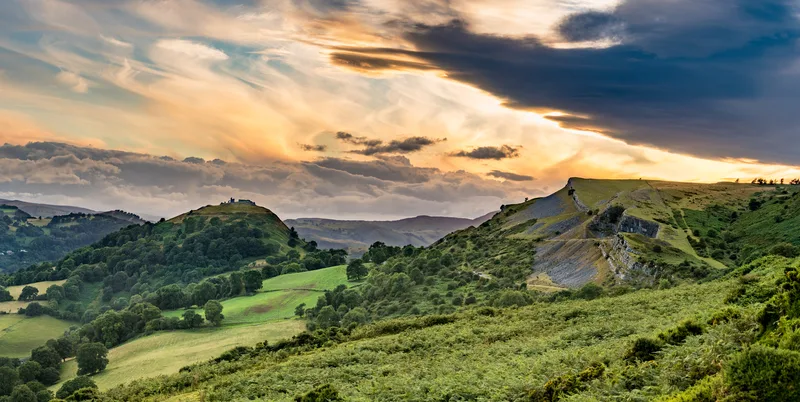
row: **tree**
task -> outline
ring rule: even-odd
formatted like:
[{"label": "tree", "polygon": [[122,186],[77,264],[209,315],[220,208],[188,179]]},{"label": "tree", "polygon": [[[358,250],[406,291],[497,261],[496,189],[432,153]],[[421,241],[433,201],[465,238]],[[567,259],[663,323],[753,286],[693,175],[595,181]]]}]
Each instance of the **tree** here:
[{"label": "tree", "polygon": [[49,367],[42,370],[39,374],[38,380],[45,385],[52,385],[58,382],[60,378],[59,370],[53,367]]},{"label": "tree", "polygon": [[262,277],[266,279],[274,277],[279,275],[280,273],[274,266],[268,265],[263,268],[262,269]]},{"label": "tree", "polygon": [[86,388],[92,388],[97,389],[97,385],[90,378],[86,376],[79,376],[71,380],[66,381],[59,389],[56,394],[56,397],[60,399],[65,399],[72,395],[75,391]]},{"label": "tree", "polygon": [[33,300],[38,296],[39,290],[35,287],[28,285],[23,288],[18,299],[21,301],[26,301]]},{"label": "tree", "polygon": [[59,285],[52,285],[46,289],[46,294],[47,300],[52,301],[60,302],[65,299],[65,295],[64,288]]},{"label": "tree", "polygon": [[38,402],[35,393],[26,385],[19,385],[13,388],[11,395],[11,402]]},{"label": "tree", "polygon": [[206,303],[204,307],[205,313],[205,319],[210,322],[215,326],[219,326],[224,318],[223,313],[222,315],[223,307],[219,302],[215,300],[211,300]]},{"label": "tree", "polygon": [[13,297],[8,290],[4,287],[0,286],[0,302],[11,301],[13,301]]},{"label": "tree", "polygon": [[301,317],[303,317],[305,313],[305,311],[306,303],[302,303],[297,306],[296,307],[294,312],[296,316]]},{"label": "tree", "polygon": [[58,353],[50,347],[46,346],[42,346],[33,350],[31,354],[31,360],[38,362],[43,368],[49,367],[53,367],[58,368],[61,361],[61,359]]},{"label": "tree", "polygon": [[256,270],[249,270],[244,273],[243,279],[246,292],[251,293],[255,292],[257,290],[262,288],[263,286],[261,273]]},{"label": "tree", "polygon": [[359,280],[364,277],[369,273],[367,268],[361,259],[355,259],[350,262],[347,266],[346,273],[348,280]]},{"label": "tree", "polygon": [[94,374],[104,370],[108,363],[108,357],[107,359],[108,350],[102,343],[87,343],[79,346],[77,351],[76,358],[78,365],[78,375]]},{"label": "tree", "polygon": [[32,302],[26,306],[25,309],[25,315],[29,317],[34,317],[39,316],[43,314],[43,307],[37,302]]},{"label": "tree", "polygon": [[206,281],[202,281],[193,290],[191,295],[193,304],[199,307],[203,305],[210,300],[214,299],[217,293],[216,288],[212,282]]},{"label": "tree", "polygon": [[0,395],[9,395],[13,390],[14,385],[18,382],[18,374],[17,370],[11,367],[4,366],[0,366],[0,379],[3,379],[0,382]]},{"label": "tree", "polygon": [[203,322],[203,318],[193,310],[187,310],[182,315],[185,328],[189,329],[201,326]]},{"label": "tree", "polygon": [[342,319],[342,323],[343,327],[348,327],[351,325],[355,324],[359,325],[367,322],[368,316],[367,310],[362,307],[356,307],[345,314]]},{"label": "tree", "polygon": [[38,362],[29,360],[20,365],[17,370],[19,375],[20,380],[25,383],[36,380],[39,376],[42,369],[41,365]]},{"label": "tree", "polygon": [[316,321],[321,328],[325,328],[334,327],[339,325],[339,317],[337,313],[332,306],[329,305],[322,308],[319,312]]},{"label": "tree", "polygon": [[233,272],[229,277],[230,284],[231,290],[231,296],[237,296],[241,294],[244,288],[243,279],[242,275],[237,272]]},{"label": "tree", "polygon": [[53,393],[47,389],[43,389],[36,392],[36,397],[38,402],[47,402],[53,399]]}]

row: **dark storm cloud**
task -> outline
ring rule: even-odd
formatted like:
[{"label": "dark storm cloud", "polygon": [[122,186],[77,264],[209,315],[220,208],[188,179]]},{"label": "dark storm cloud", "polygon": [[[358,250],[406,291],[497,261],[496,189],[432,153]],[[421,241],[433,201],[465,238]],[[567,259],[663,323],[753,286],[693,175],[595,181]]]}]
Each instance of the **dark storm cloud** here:
[{"label": "dark storm cloud", "polygon": [[322,145],[304,144],[300,144],[301,149],[305,151],[314,152],[322,152],[326,150],[328,146]]},{"label": "dark storm cloud", "polygon": [[[773,162],[800,163],[800,141],[795,140],[800,126],[800,114],[795,112],[800,99],[800,71],[794,67],[800,59],[796,43],[800,37],[800,24],[795,3],[787,0],[626,0],[608,13],[594,11],[570,16],[557,26],[557,33],[567,41],[612,41],[609,47],[552,47],[535,38],[513,38],[474,33],[461,21],[435,26],[415,25],[404,34],[416,50],[364,49],[359,54],[375,58],[411,57],[444,70],[449,78],[471,84],[497,95],[514,108],[537,110],[558,110],[568,114],[551,118],[566,127],[597,131],[633,144],[643,144],[706,157],[741,157]],[[334,52],[334,58],[360,52],[351,48]],[[378,70],[386,65],[373,61],[360,66],[375,65]]]},{"label": "dark storm cloud", "polygon": [[199,164],[204,164],[205,162],[206,161],[202,158],[196,157],[188,157],[186,158],[182,161],[186,163]]},{"label": "dark storm cloud", "polygon": [[496,170],[492,170],[492,171],[486,174],[489,176],[499,178],[512,181],[530,181],[534,180],[534,177],[526,175],[517,174],[512,172],[508,172]]},{"label": "dark storm cloud", "polygon": [[464,157],[473,159],[488,160],[488,159],[499,160],[518,157],[520,147],[514,147],[507,145],[503,145],[499,147],[489,146],[479,147],[469,151],[462,150],[448,154],[455,157]]},{"label": "dark storm cloud", "polygon": [[353,152],[369,156],[373,155],[398,153],[403,154],[408,153],[417,152],[428,146],[444,141],[444,139],[434,139],[418,136],[397,140],[393,140],[386,144],[382,142],[372,145],[368,145],[363,149],[352,151]]},{"label": "dark storm cloud", "polygon": [[355,136],[350,133],[340,131],[336,133],[336,138],[341,141],[354,145],[363,146],[363,148],[350,152],[370,156],[385,154],[403,154],[421,151],[423,148],[447,140],[445,139],[434,139],[426,137],[418,136],[411,137],[399,140],[393,140],[386,144],[381,140]]},{"label": "dark storm cloud", "polygon": [[400,156],[394,157],[382,157],[372,161],[367,162],[336,158],[327,158],[314,162],[313,164],[327,168],[350,173],[350,174],[381,179],[394,182],[421,183],[430,180],[431,176],[439,172],[439,169],[429,168],[422,168],[413,166],[407,158]]}]

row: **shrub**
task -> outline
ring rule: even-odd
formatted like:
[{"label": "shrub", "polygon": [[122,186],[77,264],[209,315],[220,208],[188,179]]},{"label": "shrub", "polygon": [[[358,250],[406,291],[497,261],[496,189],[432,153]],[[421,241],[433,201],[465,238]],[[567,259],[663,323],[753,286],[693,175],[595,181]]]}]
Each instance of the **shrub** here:
[{"label": "shrub", "polygon": [[557,401],[562,397],[586,388],[586,383],[590,381],[601,377],[605,371],[605,366],[601,363],[595,362],[578,374],[565,374],[550,380],[541,388],[530,391],[527,399],[533,402],[546,402]]},{"label": "shrub", "polygon": [[782,256],[788,258],[794,258],[798,256],[798,248],[790,243],[781,243],[774,246],[770,249],[769,254]]},{"label": "shrub", "polygon": [[683,322],[676,327],[670,329],[658,335],[659,339],[668,344],[674,345],[683,343],[686,338],[690,336],[702,334],[703,330],[702,326],[691,321],[688,320]]},{"label": "shrub", "polygon": [[575,298],[583,299],[588,300],[592,300],[602,295],[604,291],[602,287],[596,284],[592,283],[588,283],[580,288],[574,295]]},{"label": "shrub", "polygon": [[65,399],[72,395],[76,391],[85,388],[97,388],[97,386],[89,377],[83,376],[79,376],[71,380],[66,381],[59,389],[56,394],[56,398]]},{"label": "shrub", "polygon": [[664,344],[661,340],[657,339],[641,337],[635,340],[634,343],[624,356],[625,361],[634,362],[639,361],[641,362],[654,360],[657,352],[661,350]]},{"label": "shrub", "polygon": [[305,394],[295,397],[295,402],[331,402],[341,401],[345,400],[341,398],[335,388],[329,384],[325,384],[314,389]]},{"label": "shrub", "polygon": [[742,399],[749,397],[758,400],[779,402],[800,400],[800,353],[793,351],[772,348],[756,344],[750,348],[734,356],[725,369],[725,379],[732,391],[741,395]]}]

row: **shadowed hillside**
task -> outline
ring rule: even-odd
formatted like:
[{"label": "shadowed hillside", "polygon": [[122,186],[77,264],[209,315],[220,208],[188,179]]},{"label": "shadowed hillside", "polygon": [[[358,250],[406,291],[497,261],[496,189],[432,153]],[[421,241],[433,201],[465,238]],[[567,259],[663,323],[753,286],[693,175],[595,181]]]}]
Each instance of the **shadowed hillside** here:
[{"label": "shadowed hillside", "polygon": [[440,239],[449,233],[472,226],[477,226],[494,216],[493,212],[474,219],[445,217],[421,216],[393,221],[353,221],[311,218],[306,218],[287,220],[287,225],[293,226],[303,238],[316,241],[321,248],[347,248],[351,255],[360,256],[368,249],[370,245],[378,241],[391,246],[427,246]]}]

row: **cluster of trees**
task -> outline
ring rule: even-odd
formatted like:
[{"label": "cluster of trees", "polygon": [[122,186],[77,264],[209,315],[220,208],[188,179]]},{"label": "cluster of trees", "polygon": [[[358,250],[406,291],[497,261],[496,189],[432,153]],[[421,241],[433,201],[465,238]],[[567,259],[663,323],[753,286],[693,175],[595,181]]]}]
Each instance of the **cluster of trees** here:
[{"label": "cluster of trees", "polygon": [[[268,216],[246,215],[223,221],[216,217],[210,219],[190,215],[179,224],[163,221],[159,223],[128,227],[103,239],[94,245],[74,251],[56,264],[42,263],[9,275],[0,275],[0,285],[14,285],[47,280],[68,280],[63,285],[51,287],[45,294],[34,294],[30,300],[49,300],[48,306],[33,305],[21,312],[30,315],[48,314],[61,318],[87,323],[109,308],[118,311],[144,300],[162,309],[187,308],[193,306],[203,306],[208,300],[232,297],[254,292],[260,288],[262,280],[286,273],[307,271],[346,263],[347,253],[343,250],[318,250],[315,242],[305,242],[291,233],[276,235],[272,228],[281,229]],[[103,303],[101,310],[87,310],[80,297],[81,291],[86,289],[85,284],[102,282],[100,295]],[[265,257],[267,264],[259,270],[238,271],[244,258]],[[290,239],[291,241],[297,247],[286,250]],[[233,271],[228,277],[220,274]]]},{"label": "cluster of trees", "polygon": [[[74,357],[78,364],[78,375],[92,375],[104,370],[108,362],[108,349],[143,334],[162,330],[189,329],[201,326],[206,320],[211,325],[220,326],[224,318],[222,304],[215,300],[210,300],[203,304],[204,317],[191,310],[184,311],[182,318],[173,317],[165,318],[158,307],[146,302],[139,302],[119,312],[112,310],[106,311],[79,328],[74,328],[57,339],[51,339],[44,345],[33,350],[30,359],[22,363],[17,359],[0,358],[0,383],[6,384],[5,388],[0,384],[0,399],[4,395],[10,395],[13,401],[15,391],[27,393],[23,386],[35,393],[47,386],[59,382],[59,366],[64,360]],[[38,382],[41,386],[31,383]]]},{"label": "cluster of trees", "polygon": [[[751,184],[766,185],[785,185],[785,178],[777,179],[769,179],[769,180],[762,178],[756,178],[752,180]],[[794,178],[796,179],[791,179],[788,183],[791,185],[800,185],[800,179]]]}]

